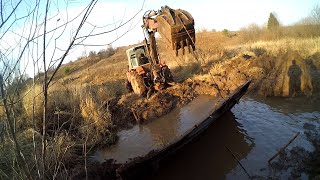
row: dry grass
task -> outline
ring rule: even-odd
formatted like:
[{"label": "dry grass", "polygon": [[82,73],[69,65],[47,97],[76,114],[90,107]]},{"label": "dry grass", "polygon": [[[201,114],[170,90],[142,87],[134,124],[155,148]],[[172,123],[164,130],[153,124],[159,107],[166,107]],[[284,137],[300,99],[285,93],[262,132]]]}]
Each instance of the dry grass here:
[{"label": "dry grass", "polygon": [[[112,127],[113,123],[112,125],[111,115],[108,108],[104,106],[103,101],[98,100],[97,97],[92,94],[89,94],[82,98],[80,105],[81,114],[84,120],[84,124],[86,127],[82,130],[87,131],[87,129],[95,129],[95,133],[97,132],[103,135],[107,133],[108,129]],[[94,134],[89,133],[93,136]]]},{"label": "dry grass", "polygon": [[[47,106],[49,117],[48,128],[54,128],[50,130],[58,128],[68,128],[63,126],[71,125],[77,116],[76,114],[79,109],[79,104],[80,100],[79,93],[73,89],[62,86],[57,84],[49,88],[48,97],[48,102]],[[23,106],[26,113],[25,115],[26,120],[26,124],[32,125],[32,118],[34,117],[36,127],[40,129],[43,116],[43,97],[42,86],[36,85],[33,87],[31,86],[24,91],[26,95],[23,99]]]},{"label": "dry grass", "polygon": [[[108,107],[104,106],[105,101],[115,95],[111,92],[107,94],[105,87],[99,86],[95,86],[90,88],[86,87],[72,86],[73,85],[65,86],[56,82],[49,88],[48,97],[48,113],[47,130],[48,134],[47,159],[48,179],[54,176],[64,178],[70,176],[70,168],[83,161],[83,157],[81,151],[84,145],[88,146],[88,151],[94,146],[98,144],[111,144],[115,142],[117,137],[113,130],[114,126],[112,122]],[[23,153],[27,160],[27,164],[34,169],[35,164],[33,146],[33,134],[36,134],[35,145],[40,146],[41,137],[40,133],[43,111],[43,97],[41,85],[34,85],[34,93],[30,90],[31,86],[25,90],[25,97],[23,103],[24,113],[21,118],[26,120],[17,122],[19,127],[17,134]],[[0,179],[6,179],[9,177],[19,177],[19,174],[12,174],[14,169],[18,171],[20,170],[6,165],[13,163],[12,160],[16,156],[11,150],[13,147],[12,142],[6,137],[3,138],[6,143],[2,143],[3,147],[0,152]],[[33,130],[32,119],[32,114],[34,114],[37,129]],[[42,153],[36,149],[36,153],[40,158]],[[31,174],[36,178],[36,174]],[[34,102],[34,112],[33,109],[33,100]],[[37,171],[31,171],[34,173]]]},{"label": "dry grass", "polygon": [[301,56],[305,58],[318,52],[320,52],[320,37],[315,37],[317,38],[307,38],[301,39],[291,38],[287,38],[278,40],[268,41],[260,41],[253,43],[243,44],[235,46],[227,47],[233,49],[241,47],[243,49],[248,49],[261,48],[266,49],[267,52],[272,55],[276,56],[280,55],[289,51],[297,51]]}]

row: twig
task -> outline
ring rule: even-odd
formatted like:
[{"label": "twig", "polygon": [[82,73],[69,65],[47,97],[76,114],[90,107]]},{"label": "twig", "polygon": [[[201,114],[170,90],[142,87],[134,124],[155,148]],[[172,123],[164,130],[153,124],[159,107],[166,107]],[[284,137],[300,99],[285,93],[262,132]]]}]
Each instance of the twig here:
[{"label": "twig", "polygon": [[132,108],[131,109],[131,110],[133,114],[136,121],[136,122],[140,123],[141,121],[135,110]]},{"label": "twig", "polygon": [[250,179],[252,179],[250,175],[243,165],[241,163],[239,160],[231,150],[231,149],[226,146],[225,146],[227,150],[231,153],[234,158],[242,168],[249,178]]},{"label": "twig", "polygon": [[299,132],[297,133],[296,134],[292,139],[291,137],[290,141],[283,147],[273,156],[268,160],[269,165],[271,161],[275,158],[283,151],[300,135],[300,132]]},{"label": "twig", "polygon": [[9,125],[9,129],[11,137],[15,147],[15,151],[19,167],[20,166],[21,166],[22,170],[26,176],[27,179],[31,179],[30,171],[29,170],[26,163],[22,153],[20,145],[17,138],[16,134],[14,130],[13,120],[11,114],[10,115],[10,110],[7,104],[7,97],[4,88],[3,76],[0,73],[0,91],[1,99],[4,105],[4,109],[6,117],[7,124]]},{"label": "twig", "polygon": [[49,9],[49,0],[47,0],[46,3],[45,15],[44,20],[44,25],[43,32],[44,30],[43,43],[43,63],[44,71],[43,90],[44,91],[43,98],[43,102],[44,102],[43,106],[43,110],[42,129],[42,143],[41,141],[42,147],[42,154],[41,152],[42,158],[42,176],[43,180],[45,178],[46,166],[46,150],[47,146],[46,139],[46,127],[48,115],[48,86],[47,84],[48,72],[46,68],[46,33],[47,17]]}]

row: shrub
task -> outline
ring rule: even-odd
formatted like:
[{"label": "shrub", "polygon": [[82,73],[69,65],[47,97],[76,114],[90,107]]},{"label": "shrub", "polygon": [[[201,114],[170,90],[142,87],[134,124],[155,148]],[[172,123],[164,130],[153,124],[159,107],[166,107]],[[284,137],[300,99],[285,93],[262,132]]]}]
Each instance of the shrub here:
[{"label": "shrub", "polygon": [[95,58],[97,55],[98,54],[94,51],[90,51],[88,57],[89,58]]},{"label": "shrub", "polygon": [[225,29],[222,31],[223,35],[224,35],[228,37],[229,37],[229,30]]},{"label": "shrub", "polygon": [[268,30],[274,30],[280,27],[280,23],[279,22],[273,13],[270,13],[267,26]]},{"label": "shrub", "polygon": [[110,45],[107,49],[103,49],[98,52],[97,55],[99,58],[100,59],[104,59],[109,57],[113,55],[114,53],[115,55],[115,49],[111,46]]},{"label": "shrub", "polygon": [[250,25],[246,27],[241,29],[243,40],[246,42],[250,41],[253,42],[258,40],[262,37],[263,33],[264,33],[262,28],[261,28],[256,24],[250,24]]},{"label": "shrub", "polygon": [[[76,110],[79,110],[79,101],[80,101],[78,93],[65,88],[57,87],[49,87],[47,108],[48,112],[48,117],[47,128],[50,130],[65,128],[69,128],[70,124],[76,125],[74,121],[77,119]],[[33,115],[36,123],[37,130],[41,128],[41,120],[43,117],[43,93],[42,86],[36,84],[33,91],[32,87],[27,88],[25,94],[25,98],[23,98],[23,106],[26,114],[27,124],[32,124],[32,117]]]},{"label": "shrub", "polygon": [[267,52],[266,49],[265,49],[261,47],[256,47],[251,50],[254,52],[255,56],[259,57],[260,56],[266,53]]},{"label": "shrub", "polygon": [[82,135],[90,137],[90,143],[94,143],[98,140],[100,140],[104,137],[110,135],[109,129],[113,126],[113,124],[111,118],[111,114],[108,107],[105,107],[104,102],[104,101],[99,98],[95,92],[95,89],[84,89],[82,95],[83,93],[82,101],[81,99],[80,106],[80,111],[83,118],[83,124],[81,129],[80,130],[82,134]]},{"label": "shrub", "polygon": [[71,69],[69,67],[65,67],[64,69],[64,73],[65,75],[69,75],[71,71]]}]

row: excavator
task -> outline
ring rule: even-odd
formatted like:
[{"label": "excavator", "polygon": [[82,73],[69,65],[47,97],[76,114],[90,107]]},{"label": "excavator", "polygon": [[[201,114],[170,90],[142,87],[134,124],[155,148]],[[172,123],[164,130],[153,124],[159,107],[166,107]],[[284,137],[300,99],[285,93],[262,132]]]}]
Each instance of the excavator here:
[{"label": "excavator", "polygon": [[160,58],[159,55],[155,34],[158,32],[162,38],[169,44],[171,44],[173,51],[174,49],[177,57],[179,50],[182,50],[182,54],[185,54],[185,47],[187,47],[190,53],[195,50],[195,37],[194,20],[190,13],[184,10],[178,9],[173,9],[167,6],[163,6],[159,11],[152,10],[146,11],[142,18],[143,22],[142,28],[145,36],[144,43],[133,47],[127,50],[126,52],[128,60],[129,69],[127,73],[127,82],[126,86],[129,91],[133,91],[137,95],[149,97],[152,93],[152,92],[161,90],[174,84],[173,77],[169,68],[165,63],[165,61]]}]

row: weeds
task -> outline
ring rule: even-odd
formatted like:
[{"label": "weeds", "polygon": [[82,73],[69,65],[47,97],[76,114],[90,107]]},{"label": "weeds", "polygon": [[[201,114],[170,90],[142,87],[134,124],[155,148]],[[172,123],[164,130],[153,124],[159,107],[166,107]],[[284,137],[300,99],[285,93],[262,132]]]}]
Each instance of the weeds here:
[{"label": "weeds", "polygon": [[64,68],[64,73],[65,75],[69,75],[71,71],[72,70],[68,67]]},{"label": "weeds", "polygon": [[261,47],[256,47],[251,50],[254,52],[255,56],[257,56],[258,57],[263,55],[267,53],[266,49]]}]

